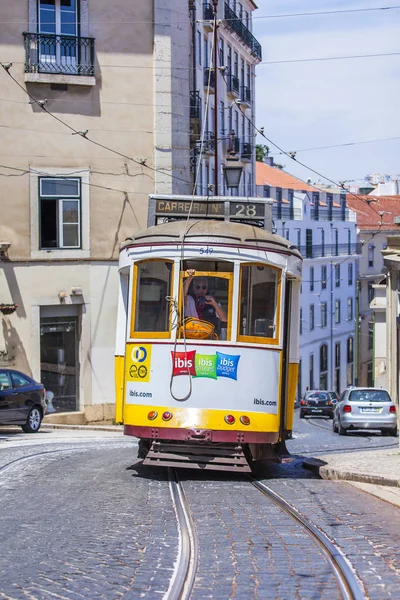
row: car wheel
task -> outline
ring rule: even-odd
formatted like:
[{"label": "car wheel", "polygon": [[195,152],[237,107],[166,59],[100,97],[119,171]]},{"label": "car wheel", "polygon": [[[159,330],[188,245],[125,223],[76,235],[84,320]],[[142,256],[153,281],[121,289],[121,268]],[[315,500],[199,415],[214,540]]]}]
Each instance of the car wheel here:
[{"label": "car wheel", "polygon": [[339,435],[342,435],[343,436],[347,434],[347,433],[346,429],[343,428],[339,420],[338,425],[338,431]]},{"label": "car wheel", "polygon": [[303,411],[300,411],[300,415],[299,415],[302,420],[305,416]]},{"label": "car wheel", "polygon": [[390,436],[397,437],[398,433],[398,431],[397,427],[393,429],[385,429],[381,430],[382,437],[383,436]]},{"label": "car wheel", "polygon": [[21,426],[23,431],[26,433],[35,433],[39,431],[41,424],[42,420],[42,416],[40,411],[37,406],[33,406],[30,411],[27,420],[25,424]]}]

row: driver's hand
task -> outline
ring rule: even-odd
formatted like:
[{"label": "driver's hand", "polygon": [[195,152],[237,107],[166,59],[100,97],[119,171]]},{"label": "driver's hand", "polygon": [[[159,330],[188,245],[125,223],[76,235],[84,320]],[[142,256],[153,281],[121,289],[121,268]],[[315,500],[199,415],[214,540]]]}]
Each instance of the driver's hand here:
[{"label": "driver's hand", "polygon": [[215,300],[212,296],[208,295],[205,296],[206,303],[211,304],[215,304]]},{"label": "driver's hand", "polygon": [[196,271],[194,270],[196,269],[188,269],[186,272],[189,277],[194,277]]}]

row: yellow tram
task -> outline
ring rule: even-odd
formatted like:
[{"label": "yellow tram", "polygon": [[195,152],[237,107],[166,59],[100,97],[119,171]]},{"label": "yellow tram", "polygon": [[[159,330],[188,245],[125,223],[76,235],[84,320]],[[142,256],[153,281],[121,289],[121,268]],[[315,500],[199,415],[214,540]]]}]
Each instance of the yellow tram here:
[{"label": "yellow tram", "polygon": [[124,423],[124,434],[139,437],[139,456],[144,464],[249,471],[254,460],[277,460],[276,447],[291,435],[299,357],[299,314],[302,258],[297,248],[284,238],[253,225],[219,220],[177,220],[153,226],[126,240],[121,246],[119,266],[120,279],[116,352],[116,421]]}]

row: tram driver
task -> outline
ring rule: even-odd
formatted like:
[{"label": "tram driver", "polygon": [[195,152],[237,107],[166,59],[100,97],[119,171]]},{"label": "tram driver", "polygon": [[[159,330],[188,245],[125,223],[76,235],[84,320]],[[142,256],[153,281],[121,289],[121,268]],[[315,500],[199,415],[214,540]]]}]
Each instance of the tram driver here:
[{"label": "tram driver", "polygon": [[185,317],[192,317],[207,321],[214,325],[218,329],[220,329],[220,322],[226,323],[228,318],[226,312],[208,291],[208,282],[207,277],[195,277],[195,269],[188,269],[186,272],[188,276],[185,279],[183,284],[184,310]]}]

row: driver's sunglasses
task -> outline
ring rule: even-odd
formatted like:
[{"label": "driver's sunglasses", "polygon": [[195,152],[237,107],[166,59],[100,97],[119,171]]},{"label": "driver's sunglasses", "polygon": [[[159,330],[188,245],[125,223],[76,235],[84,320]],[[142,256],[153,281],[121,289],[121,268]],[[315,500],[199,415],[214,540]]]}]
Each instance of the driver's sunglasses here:
[{"label": "driver's sunglasses", "polygon": [[196,287],[197,290],[201,289],[205,290],[207,289],[207,285],[202,286],[198,285]]}]

